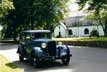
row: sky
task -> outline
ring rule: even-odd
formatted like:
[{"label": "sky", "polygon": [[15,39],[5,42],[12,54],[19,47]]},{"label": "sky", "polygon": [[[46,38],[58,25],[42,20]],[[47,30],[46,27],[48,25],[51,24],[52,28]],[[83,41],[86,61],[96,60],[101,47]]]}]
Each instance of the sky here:
[{"label": "sky", "polygon": [[2,30],[2,26],[0,24],[0,32]]},{"label": "sky", "polygon": [[68,7],[72,10],[70,11],[74,11],[78,10],[78,4],[74,3],[76,2],[76,0],[72,0],[72,4]]},{"label": "sky", "polygon": [[69,17],[80,16],[82,16],[86,14],[87,13],[82,10],[80,11],[77,9],[79,9],[78,4],[77,5],[76,0],[72,0],[72,2],[69,7],[70,9],[70,13]]}]

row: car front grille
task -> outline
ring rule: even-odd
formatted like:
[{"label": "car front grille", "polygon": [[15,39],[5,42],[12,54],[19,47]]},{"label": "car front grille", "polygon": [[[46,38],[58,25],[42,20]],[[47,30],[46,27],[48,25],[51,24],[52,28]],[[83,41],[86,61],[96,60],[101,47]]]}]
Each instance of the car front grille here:
[{"label": "car front grille", "polygon": [[48,42],[47,49],[48,47],[48,52],[50,56],[56,56],[56,42],[54,41],[50,41],[52,42]]}]

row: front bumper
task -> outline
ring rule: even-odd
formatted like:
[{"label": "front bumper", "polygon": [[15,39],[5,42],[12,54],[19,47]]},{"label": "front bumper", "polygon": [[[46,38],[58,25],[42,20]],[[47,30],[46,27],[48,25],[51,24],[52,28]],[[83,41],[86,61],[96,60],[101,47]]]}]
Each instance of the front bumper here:
[{"label": "front bumper", "polygon": [[41,61],[50,60],[55,60],[57,58],[54,56],[42,56],[44,57],[39,57],[40,62]]},{"label": "front bumper", "polygon": [[[39,59],[40,61],[46,61],[46,60],[56,60],[56,59],[62,59],[63,56],[43,56],[43,57],[39,57]],[[67,56],[72,57],[72,54],[67,55]],[[66,55],[65,55],[66,56]]]}]

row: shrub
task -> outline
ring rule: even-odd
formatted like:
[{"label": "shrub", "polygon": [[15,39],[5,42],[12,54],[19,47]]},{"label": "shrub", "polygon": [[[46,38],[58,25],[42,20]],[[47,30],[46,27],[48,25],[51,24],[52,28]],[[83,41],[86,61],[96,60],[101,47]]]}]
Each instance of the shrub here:
[{"label": "shrub", "polygon": [[96,30],[92,30],[90,34],[90,37],[99,37],[99,32]]}]

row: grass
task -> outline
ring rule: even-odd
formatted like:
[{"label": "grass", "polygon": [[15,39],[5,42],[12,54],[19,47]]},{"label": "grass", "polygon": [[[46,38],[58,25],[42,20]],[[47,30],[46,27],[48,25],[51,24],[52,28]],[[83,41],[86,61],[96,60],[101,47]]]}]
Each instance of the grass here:
[{"label": "grass", "polygon": [[81,38],[80,41],[107,41],[107,37],[97,37],[99,38],[95,37],[91,37],[93,38],[87,37],[89,38]]},{"label": "grass", "polygon": [[[107,43],[107,37],[78,37],[74,38],[52,38],[52,40],[59,41],[67,42],[76,41],[89,41],[87,42],[96,41],[103,41],[101,42],[106,41]],[[19,43],[17,41],[13,41],[12,39],[8,40],[1,40],[0,43]]]},{"label": "grass", "polygon": [[78,37],[76,38],[53,38],[53,40],[58,41],[107,41],[107,37],[90,37],[92,38],[88,37]]},{"label": "grass", "polygon": [[23,72],[23,70],[21,69],[13,63],[12,63],[4,57],[1,55],[0,56],[0,72]]}]

